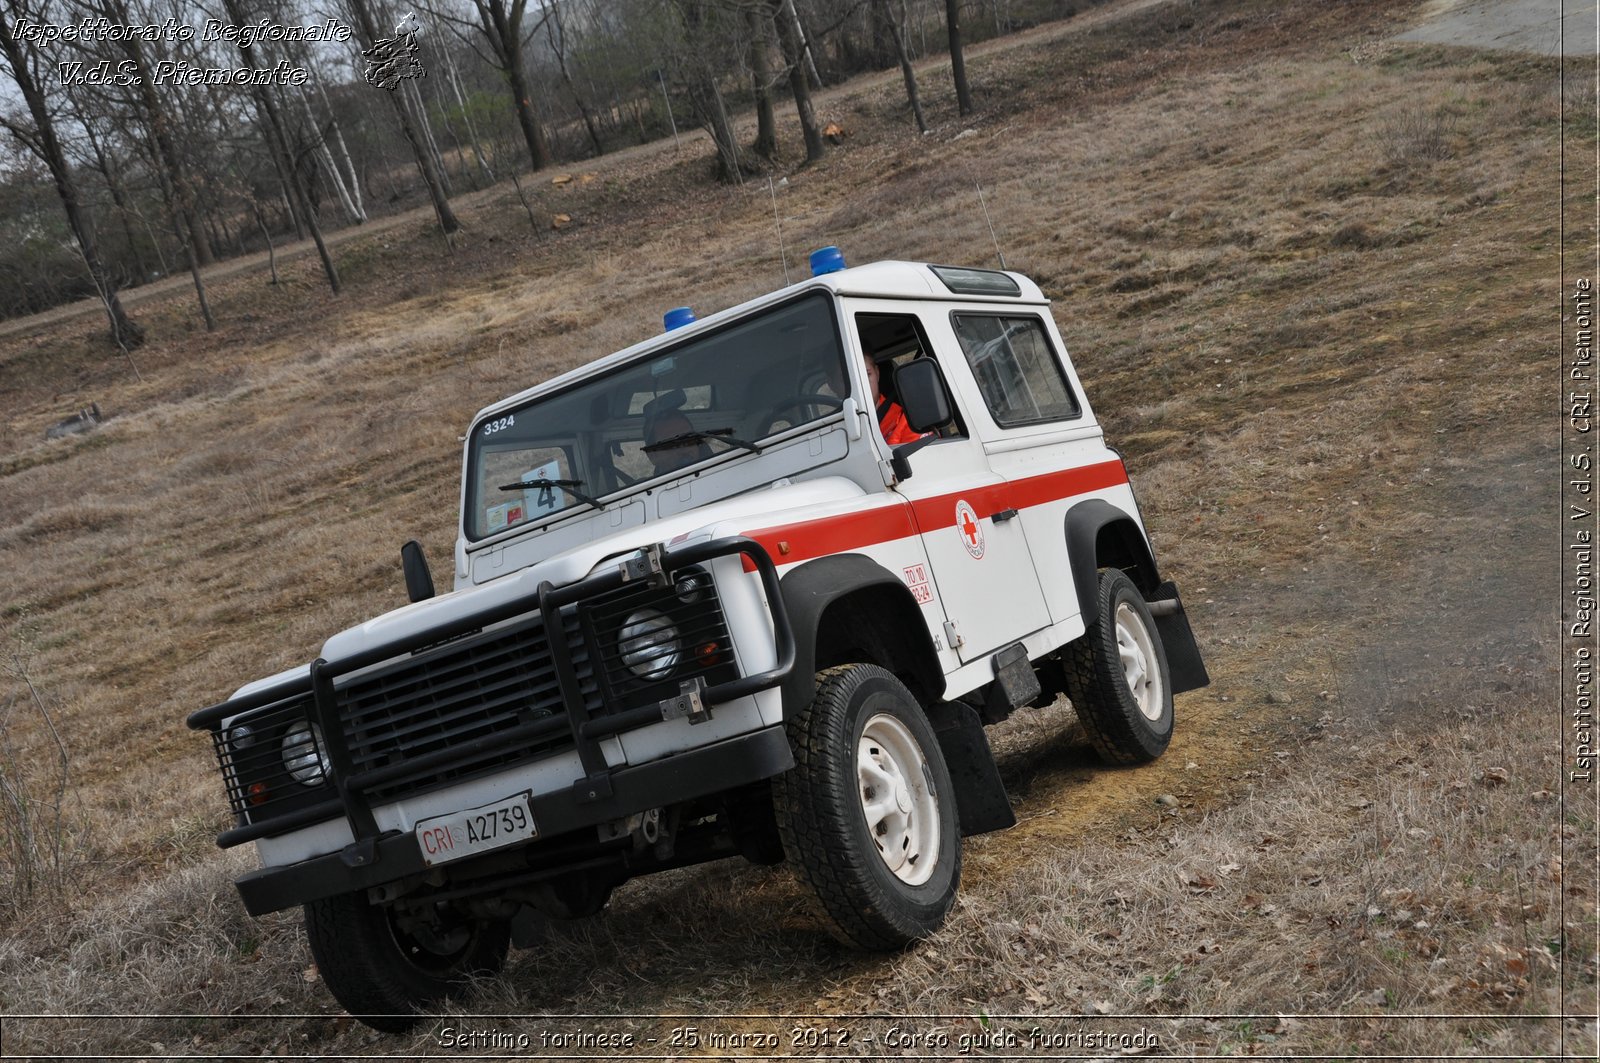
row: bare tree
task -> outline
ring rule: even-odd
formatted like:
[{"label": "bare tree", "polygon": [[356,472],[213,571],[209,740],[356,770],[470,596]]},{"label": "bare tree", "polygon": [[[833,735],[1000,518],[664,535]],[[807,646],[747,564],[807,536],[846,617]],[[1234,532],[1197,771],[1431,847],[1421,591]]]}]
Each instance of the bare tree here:
[{"label": "bare tree", "polygon": [[[270,86],[254,86],[252,94],[272,153],[280,159],[279,169],[287,174],[288,182],[296,207],[312,237],[331,290],[337,294],[341,288],[340,279],[322,235],[319,222],[298,177],[298,167],[290,149],[286,132]],[[248,19],[244,0],[224,0],[226,11],[235,24],[244,25]],[[240,48],[245,65],[253,69],[256,65],[256,54],[253,48]],[[278,279],[269,236],[268,242],[274,282]]]},{"label": "bare tree", "polygon": [[[82,212],[76,187],[36,73],[35,64],[39,57],[33,47],[15,37],[10,16],[0,12],[0,48],[12,77],[23,96],[32,120],[31,126],[0,115],[0,124],[43,161],[50,171],[71,230],[107,312],[112,338],[125,351],[144,342],[144,329],[127,316],[102,261],[91,230]],[[21,0],[16,0],[7,6],[12,14],[44,22],[47,18],[45,6],[34,7]]]},{"label": "bare tree", "polygon": [[[548,165],[549,159],[542,129],[533,111],[531,95],[523,67],[523,50],[526,39],[523,28],[527,0],[511,0],[509,7],[505,0],[473,0],[478,19],[478,28],[487,40],[492,53],[491,62],[498,67],[505,79],[512,98],[514,110],[526,144],[532,168],[537,171]],[[527,32],[528,37],[539,28],[540,22]]]},{"label": "bare tree", "polygon": [[568,56],[570,44],[562,15],[560,0],[551,0],[544,23],[547,40],[557,60],[561,76],[579,111],[595,155],[600,156],[604,151],[594,118],[582,94],[578,91],[571,74]]},{"label": "bare tree", "polygon": [[880,12],[880,16],[891,38],[896,57],[901,70],[910,106],[919,132],[926,133],[927,127],[920,103],[915,74],[906,45],[901,20],[892,12],[890,0],[874,0]]},{"label": "bare tree", "polygon": [[743,171],[728,109],[718,83],[719,76],[725,69],[723,51],[730,49],[736,54],[742,50],[730,33],[739,20],[725,17],[728,13],[708,0],[671,0],[682,21],[684,38],[675,55],[691,107],[713,141],[717,154],[716,174],[720,181],[742,183]]},{"label": "bare tree", "polygon": [[[441,230],[448,236],[460,229],[460,223],[452,210],[442,177],[437,170],[426,146],[417,135],[414,122],[401,92],[387,92],[404,137],[410,147],[432,201]],[[354,16],[363,39],[369,48],[375,46],[383,38],[373,17],[369,0],[345,0]]]},{"label": "bare tree", "polygon": [[[116,42],[123,54],[139,73],[134,85],[155,153],[162,165],[164,176],[171,193],[171,213],[174,232],[186,249],[190,271],[200,309],[208,331],[216,326],[199,267],[211,261],[210,251],[199,225],[194,193],[173,138],[166,109],[154,85],[153,67],[138,35],[127,35]],[[91,7],[115,24],[134,24],[125,0],[100,0]]]}]

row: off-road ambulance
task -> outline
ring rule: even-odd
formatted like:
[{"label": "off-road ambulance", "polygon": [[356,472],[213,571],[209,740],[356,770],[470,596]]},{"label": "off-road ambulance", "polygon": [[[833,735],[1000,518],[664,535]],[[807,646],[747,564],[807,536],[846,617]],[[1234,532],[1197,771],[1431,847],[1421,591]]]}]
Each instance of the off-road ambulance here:
[{"label": "off-road ambulance", "polygon": [[[1107,445],[1039,287],[1015,272],[889,261],[849,269],[832,247],[813,255],[813,277],[700,320],[679,307],[663,333],[492,405],[476,415],[466,436],[452,591],[440,594],[415,543],[401,551],[410,604],[331,637],[312,664],[252,683],[188,720],[211,734],[234,821],[218,844],[256,846],[261,866],[236,884],[253,915],[303,905],[311,948],[326,986],[349,1011],[380,1029],[405,1029],[430,1002],[503,963],[510,943],[534,941],[542,919],[592,916],[628,878],[727,856],[792,864],[837,935],[866,949],[897,949],[935,932],[954,902],[964,837],[1015,822],[983,729],[1024,705],[1049,706],[1065,693],[1098,754],[1112,763],[1146,762],[1162,754],[1174,729],[1173,696],[1208,681],[1176,587],[1159,572],[1122,459]],[[884,438],[867,363],[918,438],[891,447]]]}]

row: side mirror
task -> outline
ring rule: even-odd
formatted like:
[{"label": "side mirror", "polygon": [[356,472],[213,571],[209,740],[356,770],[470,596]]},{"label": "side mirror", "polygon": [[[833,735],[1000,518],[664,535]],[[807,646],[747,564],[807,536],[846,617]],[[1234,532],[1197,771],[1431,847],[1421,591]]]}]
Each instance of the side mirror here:
[{"label": "side mirror", "polygon": [[907,422],[913,431],[926,432],[946,426],[955,420],[948,390],[938,363],[930,358],[918,358],[897,368],[894,379]]},{"label": "side mirror", "polygon": [[414,539],[405,543],[401,549],[402,567],[409,599],[413,603],[434,597],[436,592],[427,561],[420,543]]}]

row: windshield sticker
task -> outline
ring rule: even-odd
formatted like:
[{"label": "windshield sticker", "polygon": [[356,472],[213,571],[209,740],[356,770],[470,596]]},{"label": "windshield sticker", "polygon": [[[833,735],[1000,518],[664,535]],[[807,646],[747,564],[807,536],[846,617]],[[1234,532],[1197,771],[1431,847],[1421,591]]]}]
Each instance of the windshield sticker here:
[{"label": "windshield sticker", "polygon": [[[551,486],[547,485],[540,487],[524,490],[524,502],[533,515],[547,515],[563,507],[565,503],[561,495]],[[561,479],[560,460],[552,460],[522,474],[520,480],[525,483]]]},{"label": "windshield sticker", "polygon": [[957,502],[955,513],[957,530],[968,553],[975,559],[982,559],[985,552],[985,542],[981,524],[972,506],[963,499]]},{"label": "windshield sticker", "polygon": [[520,522],[525,518],[525,504],[521,501],[512,501],[488,507],[486,511],[487,523],[487,529],[490,533]]}]

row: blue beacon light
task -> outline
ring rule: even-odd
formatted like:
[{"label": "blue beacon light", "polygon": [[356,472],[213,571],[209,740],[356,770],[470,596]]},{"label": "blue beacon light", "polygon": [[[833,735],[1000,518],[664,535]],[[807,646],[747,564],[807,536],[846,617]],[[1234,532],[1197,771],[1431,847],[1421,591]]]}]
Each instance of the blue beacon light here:
[{"label": "blue beacon light", "polygon": [[815,277],[847,269],[842,251],[836,246],[831,245],[815,251],[810,254],[809,259],[812,275]]},{"label": "blue beacon light", "polygon": [[697,320],[692,307],[682,306],[667,311],[663,316],[664,331],[670,331],[689,324]]}]

